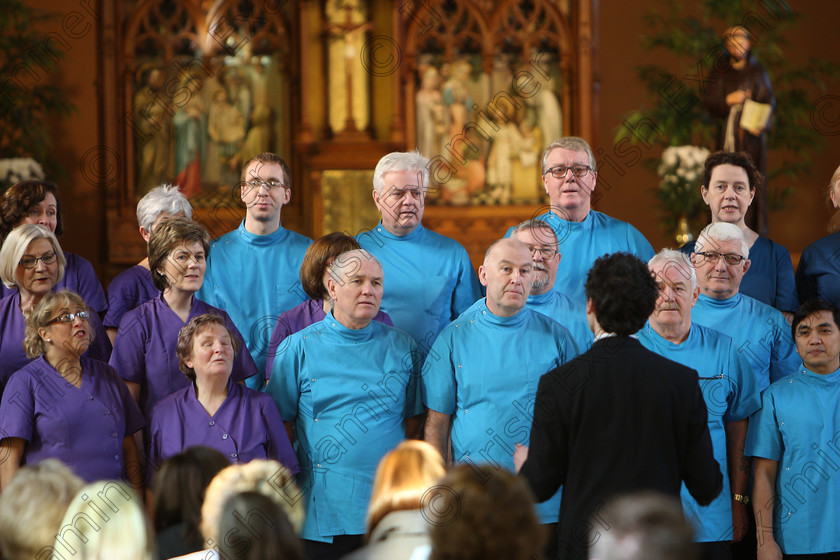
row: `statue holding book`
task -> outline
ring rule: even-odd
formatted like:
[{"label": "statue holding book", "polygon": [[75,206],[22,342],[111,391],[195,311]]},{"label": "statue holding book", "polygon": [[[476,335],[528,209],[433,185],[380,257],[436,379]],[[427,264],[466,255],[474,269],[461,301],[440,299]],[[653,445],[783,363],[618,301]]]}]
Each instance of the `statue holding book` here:
[{"label": "statue holding book", "polygon": [[722,65],[717,66],[705,93],[705,104],[712,116],[721,120],[721,131],[718,148],[727,151],[745,151],[752,157],[762,176],[762,183],[757,190],[752,215],[747,215],[747,226],[764,235],[767,231],[767,190],[766,179],[767,157],[767,142],[766,135],[771,123],[772,113],[775,107],[775,98],[766,70],[750,51],[752,43],[749,31],[740,25],[728,28],[723,37],[724,46],[729,55],[729,64],[720,70]]}]

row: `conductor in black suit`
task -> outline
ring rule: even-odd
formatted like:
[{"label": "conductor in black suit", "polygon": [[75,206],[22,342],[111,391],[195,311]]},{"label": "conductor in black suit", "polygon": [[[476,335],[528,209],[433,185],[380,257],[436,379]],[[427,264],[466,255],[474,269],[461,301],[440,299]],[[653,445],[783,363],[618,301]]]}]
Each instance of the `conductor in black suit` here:
[{"label": "conductor in black suit", "polygon": [[723,484],[720,469],[714,458],[707,422],[707,412],[696,371],[648,351],[632,335],[642,328],[654,308],[658,290],[646,264],[628,253],[617,253],[597,259],[586,278],[587,318],[596,339],[590,350],[543,376],[539,382],[529,448],[520,447],[514,456],[523,476],[529,481],[538,502],[548,499],[563,485],[558,530],[557,558],[564,560],[586,560],[588,548],[608,526],[599,527],[598,511],[612,495],[646,489],[658,490],[679,498],[682,482],[700,505],[707,505],[720,493]]}]

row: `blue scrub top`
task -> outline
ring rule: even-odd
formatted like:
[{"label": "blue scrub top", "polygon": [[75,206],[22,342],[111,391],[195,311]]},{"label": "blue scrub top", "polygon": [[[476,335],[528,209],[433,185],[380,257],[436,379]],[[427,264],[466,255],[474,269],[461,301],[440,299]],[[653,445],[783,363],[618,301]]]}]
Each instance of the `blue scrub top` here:
[{"label": "blue scrub top", "polygon": [[[763,236],[760,236],[749,250],[750,268],[743,277],[739,290],[743,294],[782,311],[795,312],[798,307],[798,300],[795,293],[796,283],[791,258],[788,250],[784,247]],[[682,252],[689,254],[694,251],[696,241],[692,241],[679,248]]]},{"label": "blue scrub top", "polygon": [[[312,240],[280,226],[277,231],[267,235],[257,235],[246,231],[244,219],[238,229],[222,236],[213,242],[207,260],[207,265],[203,285],[196,295],[201,300],[226,311],[241,334],[249,351],[260,372],[265,371],[265,363],[271,335],[279,315],[308,299],[302,288],[299,277],[300,268],[304,255]],[[261,390],[265,381],[261,375],[245,381],[249,387]]]},{"label": "blue scrub top", "polygon": [[744,356],[737,352],[730,337],[698,324],[692,324],[687,339],[680,344],[675,344],[660,336],[648,323],[637,335],[642,345],[666,358],[694,369],[698,372],[699,382],[707,408],[709,427],[715,459],[720,466],[723,477],[723,488],[717,498],[707,506],[700,506],[682,483],[681,498],[686,517],[695,526],[695,542],[714,542],[731,540],[733,534],[730,483],[728,469],[725,423],[741,420],[748,417],[761,407],[761,401],[756,380],[751,367]]},{"label": "blue scrub top", "polygon": [[[441,332],[424,363],[421,387],[424,405],[430,409],[452,416],[451,440],[454,460],[468,464],[487,463],[514,471],[513,455],[516,443],[528,446],[539,378],[579,354],[577,346],[566,328],[546,316],[526,308],[511,317],[499,317],[482,307],[464,314]],[[561,494],[559,490],[552,498],[535,506],[543,523],[557,523]]]},{"label": "blue scrub top", "polygon": [[405,331],[412,336],[423,354],[427,352],[440,331],[481,297],[480,285],[466,250],[456,241],[427,229],[420,225],[412,232],[402,237],[390,234],[380,222],[374,229],[356,235],[360,245],[378,259],[383,268],[384,280],[384,290],[381,309],[390,316],[395,326]]},{"label": "blue scrub top", "polygon": [[286,338],[278,349],[271,376],[265,390],[272,397],[285,421],[294,422],[295,437],[294,446],[301,471],[296,478],[306,497],[306,517],[301,538],[331,543],[335,535],[360,535],[366,532],[365,522],[376,468],[384,455],[405,439],[404,419],[422,412],[417,389],[420,363],[415,343],[407,333],[372,320],[364,329],[347,329],[330,313],[324,319]]},{"label": "blue scrub top", "polygon": [[838,528],[838,513],[840,509],[840,369],[824,376],[814,373],[802,366],[796,374],[773,383],[763,395],[763,406],[750,423],[746,447],[746,455],[778,461],[773,527],[775,540],[784,554],[816,554],[840,551],[840,532]]},{"label": "blue scrub top", "polygon": [[752,366],[760,392],[764,391],[770,383],[796,372],[801,362],[791,335],[790,326],[780,311],[745,295],[738,293],[725,300],[716,300],[701,293],[696,304],[692,310],[692,322],[717,330],[731,337],[737,350],[746,356]]},{"label": "blue scrub top", "polygon": [[[652,246],[636,228],[629,224],[591,209],[586,218],[581,222],[564,221],[551,211],[537,217],[551,225],[558,239],[560,252],[562,256],[554,289],[570,298],[576,305],[584,305],[586,300],[584,290],[586,275],[596,259],[604,255],[622,251],[632,253],[645,262],[655,255]],[[513,228],[510,228],[504,236],[509,238]]]},{"label": "blue scrub top", "polygon": [[796,279],[799,301],[803,303],[811,299],[818,298],[826,299],[840,307],[840,231],[820,239],[805,248],[801,255],[796,273]]}]

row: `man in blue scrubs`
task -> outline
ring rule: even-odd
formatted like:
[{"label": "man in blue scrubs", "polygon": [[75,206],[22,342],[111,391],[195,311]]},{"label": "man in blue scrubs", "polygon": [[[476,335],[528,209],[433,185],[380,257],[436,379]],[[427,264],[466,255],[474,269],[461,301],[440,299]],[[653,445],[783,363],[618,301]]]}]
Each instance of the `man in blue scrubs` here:
[{"label": "man in blue scrubs", "polygon": [[797,373],[772,384],[763,396],[763,406],[750,424],[746,453],[754,458],[754,508],[756,520],[759,559],[788,559],[835,560],[840,558],[840,532],[837,527],[840,508],[840,367],[840,312],[830,301],[812,300],[803,304],[794,315],[792,329],[797,351],[803,362]]},{"label": "man in blue scrubs", "polygon": [[[586,275],[596,259],[606,254],[621,251],[632,253],[646,262],[653,256],[654,252],[650,244],[638,230],[631,225],[591,209],[592,196],[597,183],[597,166],[591,148],[584,139],[577,137],[565,137],[554,142],[547,148],[542,161],[543,184],[550,201],[550,211],[537,217],[553,227],[559,242],[559,250],[563,257],[563,263],[554,289],[567,296],[577,305],[583,306],[586,301],[584,290]],[[512,235],[510,229],[505,237]]]},{"label": "man in blue scrubs", "polygon": [[427,353],[439,332],[481,297],[480,287],[466,250],[456,241],[426,229],[421,224],[429,178],[428,159],[416,152],[396,152],[384,156],[375,167],[373,182],[373,199],[382,217],[381,222],[371,230],[357,235],[358,243],[381,261],[388,283],[382,301],[382,308],[391,318],[395,326],[409,333],[415,340],[421,353]]},{"label": "man in blue scrubs", "polygon": [[715,459],[720,464],[723,477],[723,489],[718,497],[706,506],[700,506],[682,485],[681,498],[686,516],[695,528],[695,541],[703,543],[705,559],[731,559],[730,540],[741,541],[750,527],[748,504],[749,466],[743,455],[749,416],[761,407],[761,402],[756,379],[746,358],[737,352],[730,337],[692,322],[692,308],[699,297],[696,274],[686,254],[665,248],[648,263],[659,288],[659,298],[646,326],[638,333],[639,341],[648,349],[672,360],[697,370],[708,414],[708,423]]},{"label": "man in blue scrubs", "polygon": [[[424,405],[428,408],[424,439],[439,449],[444,457],[450,456],[450,434],[452,460],[468,464],[488,463],[496,469],[514,470],[513,453],[518,445],[528,445],[537,387],[541,376],[577,355],[578,349],[567,329],[552,319],[526,307],[534,273],[532,259],[527,245],[517,240],[504,239],[496,242],[488,249],[484,263],[479,269],[479,280],[487,289],[486,305],[460,317],[441,332],[425,361],[421,383]],[[536,506],[542,522],[556,524],[560,502],[559,490],[553,498]]]},{"label": "man in blue scrubs", "polygon": [[294,426],[294,447],[301,471],[296,477],[306,499],[306,518],[301,535],[309,558],[321,560],[341,557],[362,544],[367,510],[377,465],[384,455],[406,437],[405,420],[422,412],[417,390],[417,379],[421,366],[413,339],[403,331],[372,320],[378,313],[383,291],[383,271],[377,260],[364,250],[356,250],[341,254],[333,264],[326,285],[335,307],[324,319],[286,338],[278,351],[266,390],[272,397],[288,427]]},{"label": "man in blue scrubs", "polygon": [[306,250],[313,241],[281,226],[281,209],[291,198],[291,179],[288,166],[281,156],[271,153],[261,153],[247,162],[243,169],[239,194],[246,207],[246,217],[237,229],[216,239],[211,246],[203,285],[197,294],[198,298],[227,312],[243,337],[260,373],[249,378],[246,383],[250,388],[261,389],[265,386],[265,355],[273,328],[280,314],[304,301],[307,297],[300,286],[299,271]]},{"label": "man in blue scrubs", "polygon": [[527,307],[550,317],[566,327],[570,331],[581,352],[587,350],[592,342],[593,334],[589,328],[584,305],[577,305],[564,294],[554,289],[559,266],[562,256],[558,249],[557,237],[552,228],[543,220],[533,218],[519,224],[513,228],[511,237],[525,243],[531,252],[534,270],[531,291],[527,301]]},{"label": "man in blue scrubs", "polygon": [[748,246],[740,227],[724,222],[716,222],[707,226],[700,234],[691,257],[696,271],[700,294],[692,313],[693,322],[720,331],[732,338],[738,351],[746,356],[752,367],[760,391],[764,391],[770,383],[798,371],[800,361],[790,334],[789,326],[781,312],[739,292],[741,281],[750,266]]}]

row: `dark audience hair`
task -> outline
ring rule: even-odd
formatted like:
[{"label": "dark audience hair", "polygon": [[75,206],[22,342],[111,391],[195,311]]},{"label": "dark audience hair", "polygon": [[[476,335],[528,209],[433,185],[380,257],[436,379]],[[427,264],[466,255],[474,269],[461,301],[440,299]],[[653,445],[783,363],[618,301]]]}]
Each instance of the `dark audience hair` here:
[{"label": "dark audience hair", "polygon": [[283,184],[287,189],[291,189],[292,183],[292,179],[289,166],[283,157],[273,152],[263,152],[256,155],[250,159],[243,165],[241,175],[241,181],[243,184],[257,177],[250,177],[246,176],[247,169],[255,162],[259,162],[262,164],[277,164],[282,168],[283,174]]},{"label": "dark audience hair", "polygon": [[303,547],[292,525],[282,507],[270,498],[258,492],[248,491],[231,495],[223,505],[218,525],[218,540],[219,556],[227,560],[304,560]]},{"label": "dark audience hair", "polygon": [[20,224],[21,220],[25,218],[32,207],[44,201],[47,193],[52,193],[56,199],[56,227],[54,233],[57,237],[63,234],[63,228],[61,214],[61,208],[56,184],[47,181],[29,180],[17,183],[7,190],[0,201],[0,238],[4,239],[13,228]]},{"label": "dark audience hair", "polygon": [[165,260],[173,250],[182,245],[197,242],[201,245],[205,253],[205,258],[209,257],[211,238],[206,229],[196,222],[183,218],[174,218],[163,221],[156,227],[150,238],[148,251],[149,259],[149,266],[155,287],[161,291],[165,291],[169,286],[169,280],[163,270]]},{"label": "dark audience hair", "polygon": [[430,526],[430,539],[433,547],[428,560],[485,560],[490,559],[523,560],[542,557],[545,534],[534,509],[534,497],[524,480],[504,469],[496,469],[489,465],[461,465],[456,467],[429,492],[438,492],[427,500],[428,507],[423,514]]},{"label": "dark audience hair", "polygon": [[645,263],[630,253],[618,252],[598,258],[588,273],[585,285],[586,298],[592,300],[598,322],[605,332],[626,336],[632,335],[642,328],[655,307],[658,291],[655,280]]},{"label": "dark audience hair", "polygon": [[171,526],[183,524],[182,539],[186,542],[203,542],[200,529],[201,511],[206,489],[215,475],[231,463],[226,456],[215,449],[202,446],[194,446],[168,458],[161,466],[155,476],[153,491],[155,497],[153,519],[155,531],[159,532]]},{"label": "dark audience hair", "polygon": [[592,560],[695,560],[698,556],[698,545],[693,542],[693,530],[691,524],[686,520],[679,499],[655,491],[641,491],[614,497],[595,514],[589,525],[590,529],[589,540],[592,544],[589,555]]},{"label": "dark audience hair", "polygon": [[720,151],[712,154],[707,157],[704,163],[703,181],[702,186],[707,189],[710,187],[711,177],[714,168],[721,165],[727,164],[740,167],[745,171],[748,178],[749,189],[752,191],[758,186],[762,184],[762,177],[755,164],[751,156],[745,152],[726,152]]},{"label": "dark audience hair", "polygon": [[830,312],[836,325],[840,328],[840,309],[831,302],[824,299],[811,299],[801,304],[793,316],[791,327],[791,332],[794,339],[796,338],[796,330],[798,325],[810,315],[822,311]]},{"label": "dark audience hair", "polygon": [[234,357],[236,356],[239,350],[239,340],[234,332],[229,329],[221,316],[213,313],[207,313],[195,317],[186,325],[180,329],[176,345],[176,352],[179,368],[191,383],[195,382],[196,376],[194,368],[190,367],[186,364],[186,360],[191,360],[193,356],[193,346],[194,338],[200,334],[210,326],[215,325],[220,326],[226,330],[230,338]]},{"label": "dark audience hair", "polygon": [[340,255],[345,252],[362,248],[354,238],[339,232],[334,232],[323,236],[312,243],[305,253],[300,270],[300,277],[302,286],[306,294],[313,300],[324,299],[328,298],[328,293],[323,281],[324,274],[330,264]]}]

